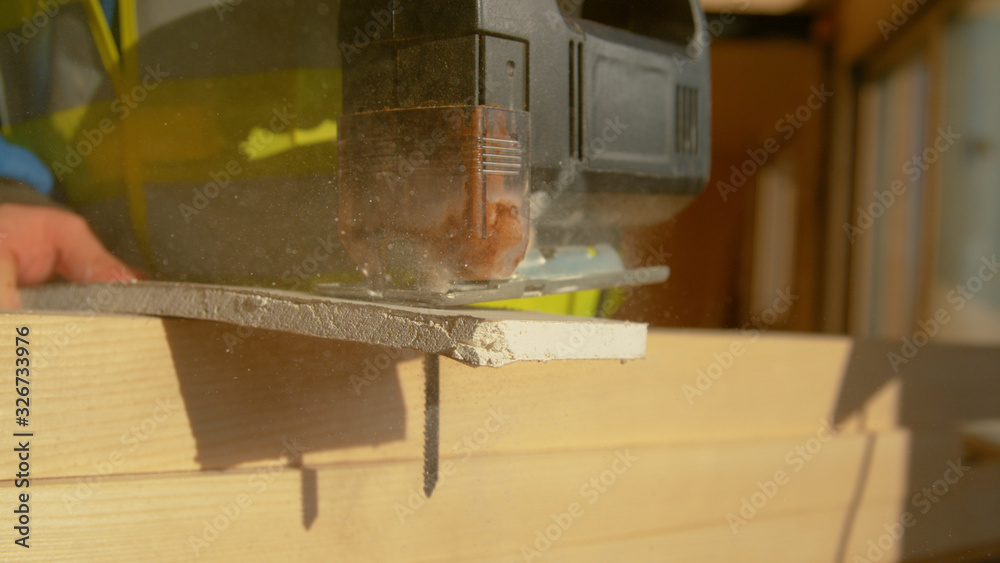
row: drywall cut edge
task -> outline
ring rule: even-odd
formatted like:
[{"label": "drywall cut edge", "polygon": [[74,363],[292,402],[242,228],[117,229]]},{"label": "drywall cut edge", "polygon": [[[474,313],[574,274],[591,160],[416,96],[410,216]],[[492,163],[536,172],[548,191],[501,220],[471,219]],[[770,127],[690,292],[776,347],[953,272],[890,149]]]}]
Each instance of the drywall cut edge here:
[{"label": "drywall cut edge", "polygon": [[447,356],[468,365],[498,367],[514,362],[586,359],[639,359],[644,357],[647,331],[645,324],[552,315],[530,312],[477,309],[435,309],[355,301],[278,290],[165,282],[137,282],[124,284],[56,284],[23,290],[22,301],[25,309],[149,315],[214,321],[311,336],[417,350]]}]

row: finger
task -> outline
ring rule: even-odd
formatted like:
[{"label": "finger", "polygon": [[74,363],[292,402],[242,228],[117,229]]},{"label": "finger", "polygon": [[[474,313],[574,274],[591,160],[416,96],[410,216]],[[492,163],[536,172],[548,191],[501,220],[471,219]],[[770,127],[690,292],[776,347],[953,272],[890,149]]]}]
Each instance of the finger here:
[{"label": "finger", "polygon": [[125,281],[134,281],[139,278],[130,268],[107,251],[83,220],[74,220],[57,224],[52,238],[56,254],[55,272],[68,280],[79,283]]},{"label": "finger", "polygon": [[21,305],[19,294],[17,288],[17,262],[14,256],[8,251],[4,249],[0,249],[0,308],[5,309],[19,309]]}]

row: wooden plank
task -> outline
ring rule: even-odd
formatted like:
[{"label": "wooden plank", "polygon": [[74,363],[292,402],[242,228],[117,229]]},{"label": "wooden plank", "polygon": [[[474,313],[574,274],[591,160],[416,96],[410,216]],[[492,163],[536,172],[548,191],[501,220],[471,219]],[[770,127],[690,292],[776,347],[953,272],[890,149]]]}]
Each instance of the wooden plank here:
[{"label": "wooden plank", "polygon": [[[290,439],[306,448],[307,464],[419,459],[422,455],[423,376],[420,361],[395,350],[264,331],[246,331],[224,324],[136,317],[98,317],[82,320],[61,315],[0,315],[0,334],[28,323],[34,336],[30,430],[36,430],[38,476],[51,477],[94,474],[111,462],[117,474],[265,466],[279,457]],[[814,434],[824,421],[834,421],[846,432],[870,430],[958,428],[964,421],[1000,418],[997,396],[1000,350],[927,347],[894,375],[887,354],[901,352],[897,343],[858,343],[840,337],[760,336],[694,331],[661,331],[651,335],[648,359],[634,362],[578,362],[514,365],[499,369],[473,369],[454,362],[442,362],[442,455],[461,458],[471,449],[486,454],[603,448],[627,443],[636,445],[729,441]],[[0,387],[0,404],[14,405],[14,386]],[[14,346],[0,348],[0,364],[13,365]],[[15,460],[0,455],[0,475],[11,473]],[[498,415],[504,421],[500,432],[484,431]],[[0,419],[8,435],[13,418]]]},{"label": "wooden plank", "polygon": [[[473,457],[446,470],[432,499],[421,498],[418,462],[383,462],[299,468],[280,465],[268,469],[110,477],[89,487],[75,479],[35,480],[31,486],[32,549],[17,560],[99,559],[103,561],[154,560],[330,560],[512,560],[525,558],[525,547],[566,560],[599,560],[614,548],[623,560],[715,561],[722,559],[828,560],[842,543],[852,553],[883,532],[883,524],[897,521],[912,492],[899,477],[906,472],[914,437],[898,431],[874,441],[873,458],[858,518],[846,519],[869,440],[865,435],[843,436],[826,443],[797,473],[785,458],[803,440],[773,440],[759,443],[669,446]],[[940,529],[929,550],[996,541],[998,516],[1000,465],[975,466],[922,520]],[[734,532],[728,517],[762,490],[758,486],[784,468],[790,479],[768,499]],[[918,437],[936,445],[957,444],[957,435]],[[923,462],[945,466],[946,456],[926,448]],[[673,546],[670,552],[648,554],[648,540],[659,538],[655,543]],[[10,506],[15,488],[3,480],[1,504]],[[539,532],[555,538],[552,546],[537,542]],[[962,510],[971,511],[968,518],[954,519]],[[564,521],[562,533],[548,529]],[[982,518],[982,523],[968,526],[970,518]]]},{"label": "wooden plank", "polygon": [[[944,466],[934,480],[911,484],[906,496],[893,503],[871,504],[864,499],[857,514],[844,561],[872,561],[877,558],[881,561],[990,561],[989,556],[995,557],[998,543],[998,523],[1000,519],[1000,489],[996,485],[1000,477],[1000,466],[994,463],[989,465],[976,465],[974,470],[953,486],[935,502],[921,489],[933,487],[943,476]],[[900,524],[905,524],[902,537],[898,537]]]},{"label": "wooden plank", "polygon": [[[40,469],[47,476],[86,475],[105,461],[125,457],[118,470],[130,473],[265,465],[280,454],[284,435],[307,446],[309,463],[420,458],[423,378],[418,360],[391,362],[394,351],[261,331],[250,334],[222,324],[138,318],[97,318],[81,324],[70,318],[48,317],[8,318],[1,331],[28,321],[37,339],[32,427],[46,430],[38,435]],[[709,379],[731,355],[732,336],[673,332],[657,336],[648,360],[633,363],[577,362],[566,365],[529,364],[516,369],[494,370],[466,369],[455,363],[443,363],[442,440],[444,455],[463,454],[467,437],[483,452],[526,451],[549,448],[602,447],[619,443],[624,434],[637,444],[802,434],[815,431],[824,413],[833,413],[842,370],[851,347],[847,340],[774,337],[743,341],[746,351],[718,381]],[[802,357],[822,360],[809,379],[799,377],[795,357],[782,352],[786,342],[795,342]],[[487,440],[481,430],[497,408],[506,419],[502,432]],[[741,409],[748,417],[738,425],[716,414]],[[13,388],[1,388],[0,400],[14,401]],[[11,361],[12,350],[0,350],[0,361]],[[790,403],[787,409],[772,409],[773,401]],[[10,459],[0,458],[3,472],[12,467]],[[621,393],[608,396],[607,389],[621,389]]]},{"label": "wooden plank", "polygon": [[[0,334],[31,326],[31,488],[32,539],[37,560],[85,559],[330,560],[524,560],[525,552],[576,502],[582,512],[549,548],[534,546],[539,559],[598,561],[613,553],[621,560],[828,560],[837,552],[847,561],[905,511],[916,509],[914,495],[945,477],[949,464],[977,463],[889,554],[906,559],[981,548],[1000,541],[1000,464],[969,443],[971,424],[999,418],[1000,349],[929,346],[910,354],[894,343],[855,341],[846,338],[693,331],[658,331],[651,334],[648,359],[634,362],[554,362],[483,369],[442,361],[442,476],[432,500],[421,495],[423,375],[419,359],[383,348],[205,322],[138,317],[0,314]],[[18,490],[10,477],[0,481],[0,507],[13,506]],[[16,474],[15,457],[0,456],[0,478]],[[0,365],[15,365],[14,341],[0,350]],[[0,404],[14,405],[14,386],[0,386]],[[0,435],[15,431],[11,412],[0,418]],[[888,354],[906,354],[896,374]],[[590,481],[606,479],[604,492]]]},{"label": "wooden plank", "polygon": [[[794,561],[798,562],[839,561],[854,563],[870,561],[867,556],[869,539],[876,541],[885,533],[884,526],[898,521],[900,509],[896,504],[862,506],[858,513],[860,542],[841,547],[842,539],[833,533],[840,530],[844,517],[842,509],[799,514],[794,516],[759,521],[735,538],[725,526],[713,527],[621,538],[613,542],[554,547],[546,554],[558,561],[614,561],[626,553],[629,561],[658,562],[666,561],[682,563],[690,561]],[[947,562],[964,561],[986,561],[997,552],[997,543],[982,542],[975,533],[983,531],[980,524],[973,533],[965,528],[949,538],[948,544],[961,547],[933,556],[919,555],[920,548],[913,546],[914,541],[906,539],[882,543],[889,546],[877,561]],[[984,510],[974,508],[974,512],[981,517]],[[965,509],[960,502],[954,502],[960,511]],[[835,558],[838,552],[846,556],[840,559]],[[969,507],[982,507],[972,502]]]}]

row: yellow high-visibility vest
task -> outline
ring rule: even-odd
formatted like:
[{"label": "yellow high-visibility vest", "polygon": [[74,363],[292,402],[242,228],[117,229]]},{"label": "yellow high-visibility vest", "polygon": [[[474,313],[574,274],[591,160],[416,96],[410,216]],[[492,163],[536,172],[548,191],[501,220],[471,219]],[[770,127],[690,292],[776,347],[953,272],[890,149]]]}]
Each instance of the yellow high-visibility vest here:
[{"label": "yellow high-visibility vest", "polygon": [[[117,252],[164,278],[307,289],[313,282],[352,279],[355,268],[339,244],[337,224],[337,120],[342,113],[341,48],[337,33],[339,0],[119,0],[117,43],[97,0],[5,0],[0,15],[0,117],[6,137],[32,150],[50,166],[68,202],[90,219],[98,234]],[[597,310],[599,291],[504,303],[509,306],[592,316]],[[135,235],[119,245],[113,243],[122,231]]]},{"label": "yellow high-visibility vest", "polygon": [[[85,211],[116,199],[126,201],[130,222],[152,268],[171,278],[244,281],[248,275],[276,279],[309,277],[293,272],[307,249],[280,249],[308,238],[315,247],[335,232],[337,118],[341,112],[341,58],[336,41],[338,2],[317,0],[282,2],[238,0],[119,0],[120,46],[115,40],[97,0],[5,0],[0,16],[0,116],[7,138],[34,151],[50,166],[70,205]],[[264,231],[281,223],[268,225],[270,201],[238,202],[241,192],[246,198],[270,199],[287,217],[316,212],[316,207],[333,205],[328,218],[300,217],[325,225],[321,227]],[[269,265],[247,271],[253,255]],[[256,238],[241,248],[231,242]],[[259,245],[267,237],[288,239]],[[229,241],[215,241],[224,230]]]}]

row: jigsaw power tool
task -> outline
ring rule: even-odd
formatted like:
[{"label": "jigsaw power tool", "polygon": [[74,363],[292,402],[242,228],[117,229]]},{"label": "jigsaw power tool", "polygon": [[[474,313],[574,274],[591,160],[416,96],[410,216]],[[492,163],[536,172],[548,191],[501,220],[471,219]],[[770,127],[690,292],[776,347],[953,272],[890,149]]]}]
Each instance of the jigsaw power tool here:
[{"label": "jigsaw power tool", "polygon": [[50,15],[37,0],[22,0],[0,23],[12,27],[37,12],[52,20],[42,37],[0,48],[0,117],[7,135],[49,162],[70,204],[88,218],[108,246],[159,279],[295,289],[370,299],[452,305],[665,280],[667,266],[629,263],[620,248],[623,230],[666,221],[703,189],[709,171],[710,79],[705,18],[697,0],[147,0],[119,0],[118,33],[110,29],[95,0],[66,0]]},{"label": "jigsaw power tool", "polygon": [[614,248],[623,229],[666,221],[703,189],[709,170],[709,58],[703,42],[705,22],[697,0],[588,0],[572,4],[550,0],[456,0],[410,3],[368,0],[341,3],[340,40],[355,42],[343,50],[343,106],[339,142],[340,235],[349,254],[365,275],[365,283],[319,285],[320,292],[447,305],[665,280],[667,267],[629,269]]}]

